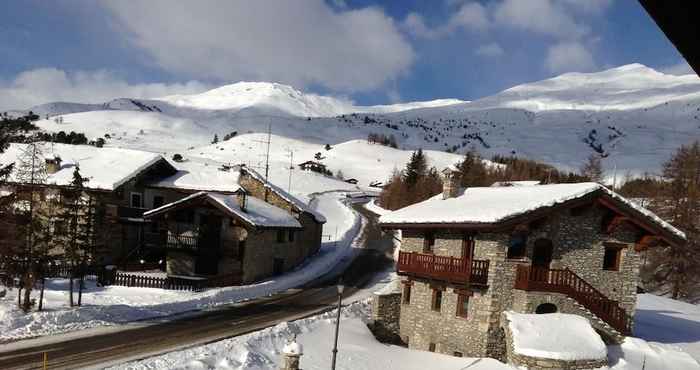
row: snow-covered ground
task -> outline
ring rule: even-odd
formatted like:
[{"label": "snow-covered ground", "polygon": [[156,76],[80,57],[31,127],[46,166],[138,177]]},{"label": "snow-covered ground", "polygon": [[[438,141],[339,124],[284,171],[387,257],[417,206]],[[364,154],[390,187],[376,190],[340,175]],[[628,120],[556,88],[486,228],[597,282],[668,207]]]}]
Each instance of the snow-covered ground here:
[{"label": "snow-covered ground", "polygon": [[[334,311],[316,316],[282,324],[243,336],[111,367],[112,370],[211,369],[229,370],[250,369],[278,369],[284,345],[296,335],[299,343],[303,345],[304,353],[301,360],[301,367],[308,370],[329,368],[334,330]],[[696,361],[700,354],[697,349],[700,344],[697,327],[700,323],[700,307],[645,294],[639,296],[638,309],[642,314],[636,321],[636,335],[645,339],[630,337],[621,345],[607,346],[607,352],[611,370],[700,370],[700,366]],[[365,325],[369,317],[369,304],[366,299],[344,307],[339,341],[338,369],[369,370],[404,369],[417,369],[456,370],[460,369],[493,370],[514,370],[509,366],[489,358],[459,358],[422,351],[416,351],[377,342]],[[663,326],[647,324],[649,320],[656,322],[660,313],[655,309],[663,307],[685,321],[675,322],[665,322]],[[606,352],[601,342],[590,343],[589,349],[597,354]],[[556,337],[567,341],[571,353],[580,352],[572,338]],[[386,291],[393,288],[385,280],[373,288]],[[550,339],[548,347],[556,347],[556,342]],[[657,333],[649,336],[650,329]],[[662,337],[661,343],[654,342]],[[535,346],[543,347],[538,341]]]},{"label": "snow-covered ground", "polygon": [[[317,196],[311,204],[314,209],[326,217],[328,221],[324,226],[324,241],[319,253],[308,260],[302,266],[278,278],[273,278],[251,285],[213,289],[201,292],[172,291],[148,288],[133,288],[116,286],[96,287],[94,281],[88,281],[87,290],[83,295],[83,307],[68,309],[68,282],[64,279],[48,279],[45,294],[44,311],[25,315],[16,308],[16,291],[10,291],[5,298],[0,298],[0,341],[6,341],[124,323],[156,317],[167,316],[190,311],[208,309],[216,306],[238,302],[279,292],[301,285],[327,273],[353,255],[355,248],[360,247],[357,237],[363,224],[361,217],[342,202],[345,194],[330,193]],[[34,291],[33,297],[38,295],[38,291]]]}]

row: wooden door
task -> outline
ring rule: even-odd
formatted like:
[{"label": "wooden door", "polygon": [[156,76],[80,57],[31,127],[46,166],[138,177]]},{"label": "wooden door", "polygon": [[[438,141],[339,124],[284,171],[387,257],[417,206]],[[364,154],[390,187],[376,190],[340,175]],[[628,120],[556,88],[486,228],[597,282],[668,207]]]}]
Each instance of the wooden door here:
[{"label": "wooden door", "polygon": [[221,240],[221,217],[210,215],[200,215],[199,225],[198,248],[198,253],[195,268],[195,273],[202,275],[216,275],[218,272],[218,264]]}]

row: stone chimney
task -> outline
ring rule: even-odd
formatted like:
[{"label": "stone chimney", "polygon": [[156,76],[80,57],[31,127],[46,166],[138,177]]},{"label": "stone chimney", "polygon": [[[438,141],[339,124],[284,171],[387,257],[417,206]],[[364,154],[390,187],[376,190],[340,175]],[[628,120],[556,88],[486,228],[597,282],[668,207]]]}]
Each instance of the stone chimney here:
[{"label": "stone chimney", "polygon": [[443,199],[453,198],[459,195],[460,187],[461,173],[457,167],[452,165],[442,170],[443,176]]},{"label": "stone chimney", "polygon": [[300,359],[303,354],[303,348],[301,344],[297,343],[295,334],[293,339],[287,343],[283,349],[283,363],[279,370],[300,370]]},{"label": "stone chimney", "polygon": [[235,193],[237,197],[237,201],[242,211],[247,212],[248,194],[248,193],[245,189],[241,187]]},{"label": "stone chimney", "polygon": [[46,165],[46,170],[48,174],[54,174],[57,172],[61,169],[61,165],[62,159],[57,155],[53,156],[55,157],[46,157],[45,161]]}]

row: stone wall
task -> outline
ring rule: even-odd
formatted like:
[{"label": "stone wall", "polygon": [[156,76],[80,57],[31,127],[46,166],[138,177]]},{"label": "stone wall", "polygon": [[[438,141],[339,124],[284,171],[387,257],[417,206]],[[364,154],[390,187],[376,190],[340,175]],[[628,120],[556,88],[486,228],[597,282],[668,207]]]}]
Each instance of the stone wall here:
[{"label": "stone wall", "polygon": [[574,360],[563,360],[535,357],[523,355],[515,352],[512,333],[509,327],[507,318],[503,315],[501,321],[504,334],[506,353],[506,361],[511,365],[518,368],[522,367],[532,370],[573,370],[596,369],[608,366],[607,358]]},{"label": "stone wall", "polygon": [[371,316],[374,323],[373,328],[373,333],[382,341],[391,341],[393,336],[400,336],[399,328],[401,299],[401,293],[392,293],[388,294],[375,294],[372,299]]}]

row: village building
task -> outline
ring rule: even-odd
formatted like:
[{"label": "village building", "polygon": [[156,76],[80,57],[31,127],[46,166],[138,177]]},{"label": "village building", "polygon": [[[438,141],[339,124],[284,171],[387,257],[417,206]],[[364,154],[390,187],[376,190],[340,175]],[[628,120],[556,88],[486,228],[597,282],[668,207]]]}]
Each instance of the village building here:
[{"label": "village building", "polygon": [[[119,266],[135,262],[162,262],[170,275],[208,276],[225,275],[235,276],[234,283],[250,282],[290,270],[320,249],[324,218],[299,199],[267,181],[255,171],[244,166],[234,166],[223,172],[215,167],[176,168],[159,154],[125,149],[48,143],[44,147],[46,178],[43,185],[44,196],[70,186],[76,166],[86,181],[83,192],[93,200],[92,261],[97,265],[113,264]],[[12,144],[0,157],[0,163],[16,163],[25,144]],[[2,192],[9,193],[19,190],[24,184],[11,176]],[[61,250],[56,250],[53,257],[61,259]]]},{"label": "village building", "polygon": [[326,166],[322,163],[314,161],[307,161],[300,164],[299,165],[300,169],[304,171],[311,171],[320,173],[324,173],[328,172]]},{"label": "village building", "polygon": [[[410,348],[460,356],[506,359],[509,340],[505,313],[567,313],[586,317],[606,341],[615,342],[631,333],[642,257],[646,249],[660,243],[675,244],[686,243],[685,235],[655,215],[596,183],[562,184],[459,188],[460,173],[453,169],[446,169],[443,193],[429,199],[382,216],[379,223],[384,230],[401,230],[402,240],[396,269],[400,277],[400,293],[376,296],[373,316],[380,326],[397,334]],[[565,364],[566,368],[580,368],[575,364]]]}]

